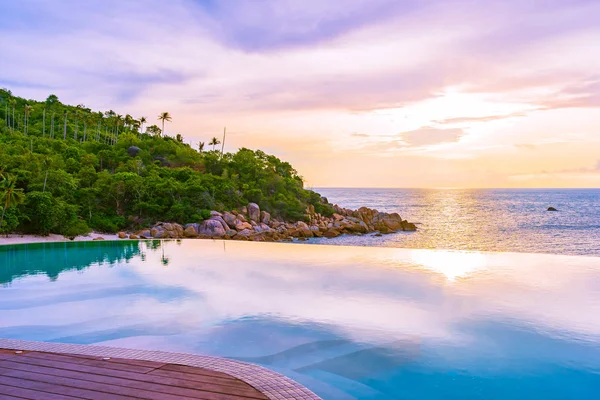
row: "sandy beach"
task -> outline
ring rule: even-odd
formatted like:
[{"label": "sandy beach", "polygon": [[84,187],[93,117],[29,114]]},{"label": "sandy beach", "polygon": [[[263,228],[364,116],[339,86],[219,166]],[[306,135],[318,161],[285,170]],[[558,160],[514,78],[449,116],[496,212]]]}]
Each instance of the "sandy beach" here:
[{"label": "sandy beach", "polygon": [[[44,242],[52,242],[71,241],[71,240],[61,235],[55,234],[51,234],[47,236],[30,235],[12,234],[7,235],[0,235],[0,245],[20,244]],[[88,235],[76,237],[73,241],[91,241],[98,237],[102,237],[106,240],[127,240],[125,239],[118,239],[117,234],[105,234],[93,232]]]}]

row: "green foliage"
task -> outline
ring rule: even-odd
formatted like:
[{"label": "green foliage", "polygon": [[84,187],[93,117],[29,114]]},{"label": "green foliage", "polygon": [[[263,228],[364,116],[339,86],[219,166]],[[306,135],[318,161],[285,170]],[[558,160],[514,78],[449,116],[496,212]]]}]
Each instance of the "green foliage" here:
[{"label": "green foliage", "polygon": [[[331,205],[323,203],[319,194],[303,189],[303,181],[290,164],[264,152],[243,148],[235,153],[221,154],[217,147],[218,139],[208,143],[216,150],[200,151],[185,143],[181,134],[176,138],[161,135],[162,130],[156,125],[148,126],[143,134],[138,131],[143,122],[128,115],[122,117],[113,111],[95,112],[81,105],[76,107],[63,104],[52,94],[44,103],[16,97],[6,90],[0,90],[0,169],[6,176],[11,175],[11,204],[5,213],[4,231],[13,231],[18,222],[18,230],[41,234],[60,233],[70,237],[86,232],[90,229],[106,232],[151,225],[157,221],[197,222],[210,217],[210,210],[233,210],[254,201],[275,217],[291,220],[307,220],[306,209],[311,203],[317,212],[327,215],[334,213]],[[133,145],[140,150],[132,157],[127,150]],[[171,116],[161,114],[160,123],[169,121]],[[64,115],[67,115],[67,134],[64,140]],[[28,119],[28,127],[23,123],[25,114]]]}]

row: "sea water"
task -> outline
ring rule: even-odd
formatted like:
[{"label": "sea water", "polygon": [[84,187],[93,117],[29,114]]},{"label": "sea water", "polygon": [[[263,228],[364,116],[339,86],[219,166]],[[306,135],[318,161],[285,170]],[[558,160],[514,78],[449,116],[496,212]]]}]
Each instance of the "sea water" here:
[{"label": "sea water", "polygon": [[[333,239],[312,239],[313,243],[437,249],[525,252],[600,256],[600,189],[479,189],[472,190],[432,189],[335,189],[319,188],[314,190],[327,197],[330,202],[354,209],[365,206],[387,212],[397,212],[405,219],[417,223],[418,229],[417,233],[401,233],[375,237],[371,235],[361,236],[345,236]],[[547,211],[550,206],[560,210],[556,212]]]}]

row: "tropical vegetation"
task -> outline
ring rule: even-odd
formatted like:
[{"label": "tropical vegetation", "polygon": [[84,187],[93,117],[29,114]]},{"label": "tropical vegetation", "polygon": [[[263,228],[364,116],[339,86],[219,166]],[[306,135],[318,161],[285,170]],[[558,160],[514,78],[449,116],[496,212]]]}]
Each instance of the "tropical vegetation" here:
[{"label": "tropical vegetation", "polygon": [[94,230],[108,232],[147,226],[159,221],[169,221],[181,223],[197,222],[207,217],[207,210],[232,210],[254,201],[264,210],[285,220],[303,220],[307,218],[306,209],[310,204],[323,215],[331,215],[334,209],[315,192],[304,189],[303,180],[290,164],[262,151],[243,148],[233,153],[226,153],[215,147],[221,142],[215,137],[208,143],[213,149],[204,152],[204,141],[192,148],[180,134],[173,137],[164,135],[164,123],[173,120],[169,112],[158,115],[163,128],[156,125],[145,126],[149,117],[135,118],[128,114],[124,116],[112,110],[104,112],[94,111],[81,104],[76,106],[63,104],[54,94],[42,102],[14,96],[9,90],[0,88],[0,205],[1,209],[0,232],[18,232],[42,234],[57,233],[72,237]]}]

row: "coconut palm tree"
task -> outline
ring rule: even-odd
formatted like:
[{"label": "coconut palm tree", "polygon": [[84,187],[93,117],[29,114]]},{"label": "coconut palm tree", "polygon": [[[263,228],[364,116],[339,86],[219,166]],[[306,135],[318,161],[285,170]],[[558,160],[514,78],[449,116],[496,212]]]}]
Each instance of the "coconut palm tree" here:
[{"label": "coconut palm tree", "polygon": [[28,134],[29,122],[29,117],[32,111],[32,107],[29,105],[25,105],[25,110],[24,129],[24,134],[25,136]]},{"label": "coconut palm tree", "polygon": [[2,226],[6,210],[12,206],[17,205],[23,202],[25,198],[25,196],[22,189],[16,188],[17,179],[7,174],[4,178],[2,182],[0,182],[0,204],[4,204],[3,205],[2,213],[0,219],[0,229]]},{"label": "coconut palm tree", "polygon": [[213,137],[209,143],[209,145],[212,145],[213,147],[213,151],[215,150],[215,146],[221,143],[216,137]]},{"label": "coconut palm tree", "polygon": [[198,144],[199,152],[202,152],[204,150],[205,142],[199,142]]},{"label": "coconut palm tree", "polygon": [[164,128],[165,121],[169,122],[173,119],[172,118],[168,112],[162,112],[157,119],[162,121],[162,133],[163,135],[165,131]]},{"label": "coconut palm tree", "polygon": [[142,132],[143,130],[143,125],[147,122],[147,118],[143,116],[142,117],[141,116],[139,120],[140,126],[140,133],[144,133]]}]

